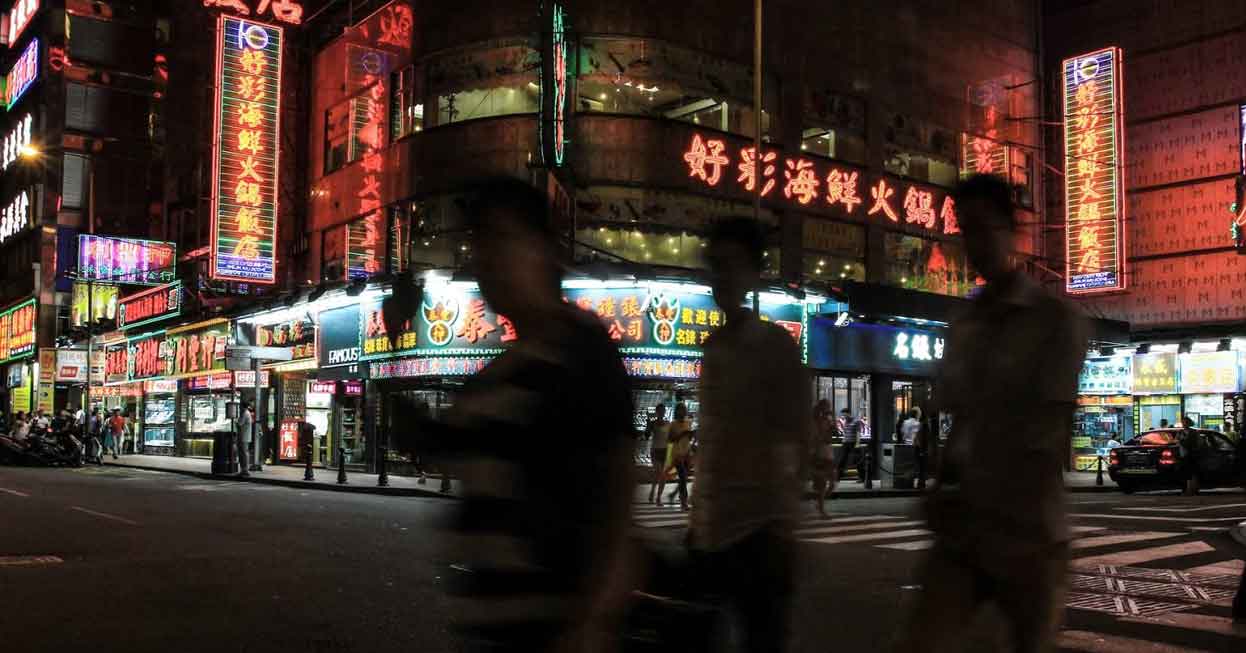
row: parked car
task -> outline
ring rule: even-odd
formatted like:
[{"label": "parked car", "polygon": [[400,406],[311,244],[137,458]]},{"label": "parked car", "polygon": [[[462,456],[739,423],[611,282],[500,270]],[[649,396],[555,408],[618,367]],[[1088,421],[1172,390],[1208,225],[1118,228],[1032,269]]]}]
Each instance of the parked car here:
[{"label": "parked car", "polygon": [[1151,430],[1109,451],[1108,471],[1111,478],[1126,493],[1146,489],[1182,489],[1191,475],[1197,476],[1201,488],[1246,486],[1246,458],[1240,446],[1219,432],[1195,429],[1188,432],[1178,428]]}]

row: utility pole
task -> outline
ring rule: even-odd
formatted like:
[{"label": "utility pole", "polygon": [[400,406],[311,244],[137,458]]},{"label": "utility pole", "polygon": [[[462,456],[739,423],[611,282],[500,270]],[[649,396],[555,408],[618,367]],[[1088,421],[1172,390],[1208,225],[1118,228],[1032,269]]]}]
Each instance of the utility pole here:
[{"label": "utility pole", "polygon": [[[762,133],[763,121],[762,116],[763,72],[762,68],[763,0],[754,0],[754,57],[753,61],[754,79],[754,112],[755,116],[754,153],[754,163],[755,193],[753,197],[753,219],[761,231],[760,207],[763,184],[763,166]],[[753,290],[753,310],[755,316],[760,316],[760,287]]]},{"label": "utility pole", "polygon": [[[86,320],[87,334],[87,379],[83,399],[84,420],[89,428],[89,420],[92,413],[91,398],[94,329],[93,324],[93,273],[87,273],[87,292],[88,296]],[[93,158],[87,157],[88,171],[88,234],[94,234],[95,218],[95,174]]]}]

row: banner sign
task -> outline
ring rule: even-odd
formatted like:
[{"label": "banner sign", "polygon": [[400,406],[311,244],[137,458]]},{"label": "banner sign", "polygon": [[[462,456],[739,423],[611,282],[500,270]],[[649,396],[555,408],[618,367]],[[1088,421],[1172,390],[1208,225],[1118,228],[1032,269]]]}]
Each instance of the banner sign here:
[{"label": "banner sign", "polygon": [[137,293],[120,299],[116,325],[121,329],[137,327],[180,315],[181,309],[182,285],[180,281],[175,282]]},{"label": "banner sign", "polygon": [[[71,321],[71,327],[83,327],[89,322],[93,323],[101,319],[116,320],[118,307],[118,290],[117,286],[105,283],[91,283],[75,281],[72,288]],[[91,314],[88,321],[88,310]]]},{"label": "banner sign", "polygon": [[1180,392],[1185,394],[1200,393],[1233,393],[1241,390],[1241,363],[1238,351],[1218,351],[1216,352],[1205,352],[1185,353],[1180,355]]},{"label": "banner sign", "polygon": [[275,283],[279,135],[283,28],[222,16],[218,20],[216,39],[217,51],[213,186],[211,196],[212,214],[211,279],[266,284]]},{"label": "banner sign", "polygon": [[264,347],[290,347],[292,355],[292,360],[307,360],[316,358],[316,336],[317,330],[314,322],[305,316],[277,323],[256,326],[257,345]]},{"label": "banner sign", "polygon": [[223,322],[215,325],[168,333],[165,339],[165,353],[167,374],[172,378],[200,375],[205,372],[226,371],[226,350],[229,338],[228,331],[228,323]]},{"label": "banner sign", "polygon": [[282,460],[294,461],[299,459],[298,448],[298,439],[299,421],[293,420],[285,420],[281,422],[279,433],[279,458]]},{"label": "banner sign", "polygon": [[37,308],[36,299],[32,298],[0,312],[0,364],[26,357],[32,357],[35,353],[37,326]]},{"label": "banner sign", "polygon": [[1087,293],[1120,290],[1126,287],[1123,259],[1125,248],[1123,185],[1123,109],[1120,79],[1121,49],[1113,47],[1063,60],[1063,106],[1065,160],[1066,234],[1066,291],[1070,293]]},{"label": "banner sign", "polygon": [[357,364],[360,360],[361,352],[361,318],[359,305],[352,305],[319,312],[319,361],[322,368],[338,367]]},{"label": "banner sign", "polygon": [[87,354],[85,350],[69,349],[58,349],[55,354],[55,382],[85,383],[87,379]]},{"label": "banner sign", "polygon": [[84,234],[79,236],[78,259],[78,274],[80,279],[89,279],[119,283],[145,285],[157,285],[172,282],[176,277],[176,244],[168,242],[101,236]]},{"label": "banner sign", "polygon": [[31,199],[30,192],[23,190],[6,206],[0,210],[0,245],[34,225],[31,210],[34,204]]},{"label": "banner sign", "polygon": [[1136,354],[1133,358],[1133,393],[1138,394],[1159,394],[1174,393],[1178,391],[1177,354],[1171,353]]},{"label": "banner sign", "polygon": [[540,87],[540,117],[538,123],[538,133],[544,165],[549,168],[561,167],[564,163],[567,138],[566,133],[568,101],[568,78],[566,28],[566,13],[561,3],[551,0],[542,3],[542,69]]},{"label": "banner sign", "polygon": [[1092,358],[1087,359],[1079,376],[1078,393],[1084,395],[1111,395],[1130,394],[1132,390],[1132,358],[1128,356],[1116,356]]},{"label": "banner sign", "polygon": [[417,349],[419,339],[417,329],[412,325],[418,325],[418,319],[406,322],[392,344],[387,332],[382,315],[382,301],[378,300],[360,305],[363,316],[362,354],[360,359],[365,361],[409,355]]},{"label": "banner sign", "polygon": [[6,22],[3,30],[4,42],[10,47],[14,47],[23,32],[39,9],[41,0],[15,0],[5,18]]},{"label": "banner sign", "polygon": [[33,83],[37,80],[40,71],[39,40],[36,38],[31,40],[8,73],[5,78],[5,86],[4,90],[6,109],[11,110]]},{"label": "banner sign", "polygon": [[128,342],[124,342],[109,344],[105,348],[104,383],[110,384],[125,383],[129,378],[130,371],[129,367],[130,359]]}]

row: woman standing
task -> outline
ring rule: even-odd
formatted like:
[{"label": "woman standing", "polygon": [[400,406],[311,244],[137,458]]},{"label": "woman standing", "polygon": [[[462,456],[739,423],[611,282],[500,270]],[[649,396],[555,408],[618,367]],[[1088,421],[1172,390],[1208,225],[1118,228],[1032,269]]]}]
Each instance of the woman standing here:
[{"label": "woman standing", "polygon": [[812,477],[817,511],[824,518],[828,516],[825,510],[825,501],[829,490],[833,485],[835,466],[833,460],[833,445],[836,424],[832,417],[832,409],[828,399],[819,400],[813,409],[814,421],[809,448],[809,458],[811,462]]},{"label": "woman standing", "polygon": [[654,418],[648,423],[646,436],[650,441],[651,464],[655,474],[649,497],[649,503],[655,503],[655,490],[657,506],[662,506],[661,494],[665,481],[667,449],[669,436],[670,424],[665,418],[665,404],[659,403],[655,408]]},{"label": "woman standing", "polygon": [[687,406],[681,402],[676,404],[674,411],[674,421],[670,424],[667,462],[664,467],[663,478],[665,478],[666,471],[673,467],[677,474],[678,484],[676,489],[680,498],[681,510],[688,511],[688,494],[687,483],[693,433],[690,422],[687,417]]}]

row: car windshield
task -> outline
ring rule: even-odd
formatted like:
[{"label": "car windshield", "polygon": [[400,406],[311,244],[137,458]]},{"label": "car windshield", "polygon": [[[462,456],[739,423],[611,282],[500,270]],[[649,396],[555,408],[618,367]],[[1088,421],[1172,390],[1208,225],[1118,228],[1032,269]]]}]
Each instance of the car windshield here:
[{"label": "car windshield", "polygon": [[1155,432],[1147,433],[1132,440],[1127,444],[1130,446],[1167,446],[1176,442],[1176,436],[1171,432],[1157,431]]}]

